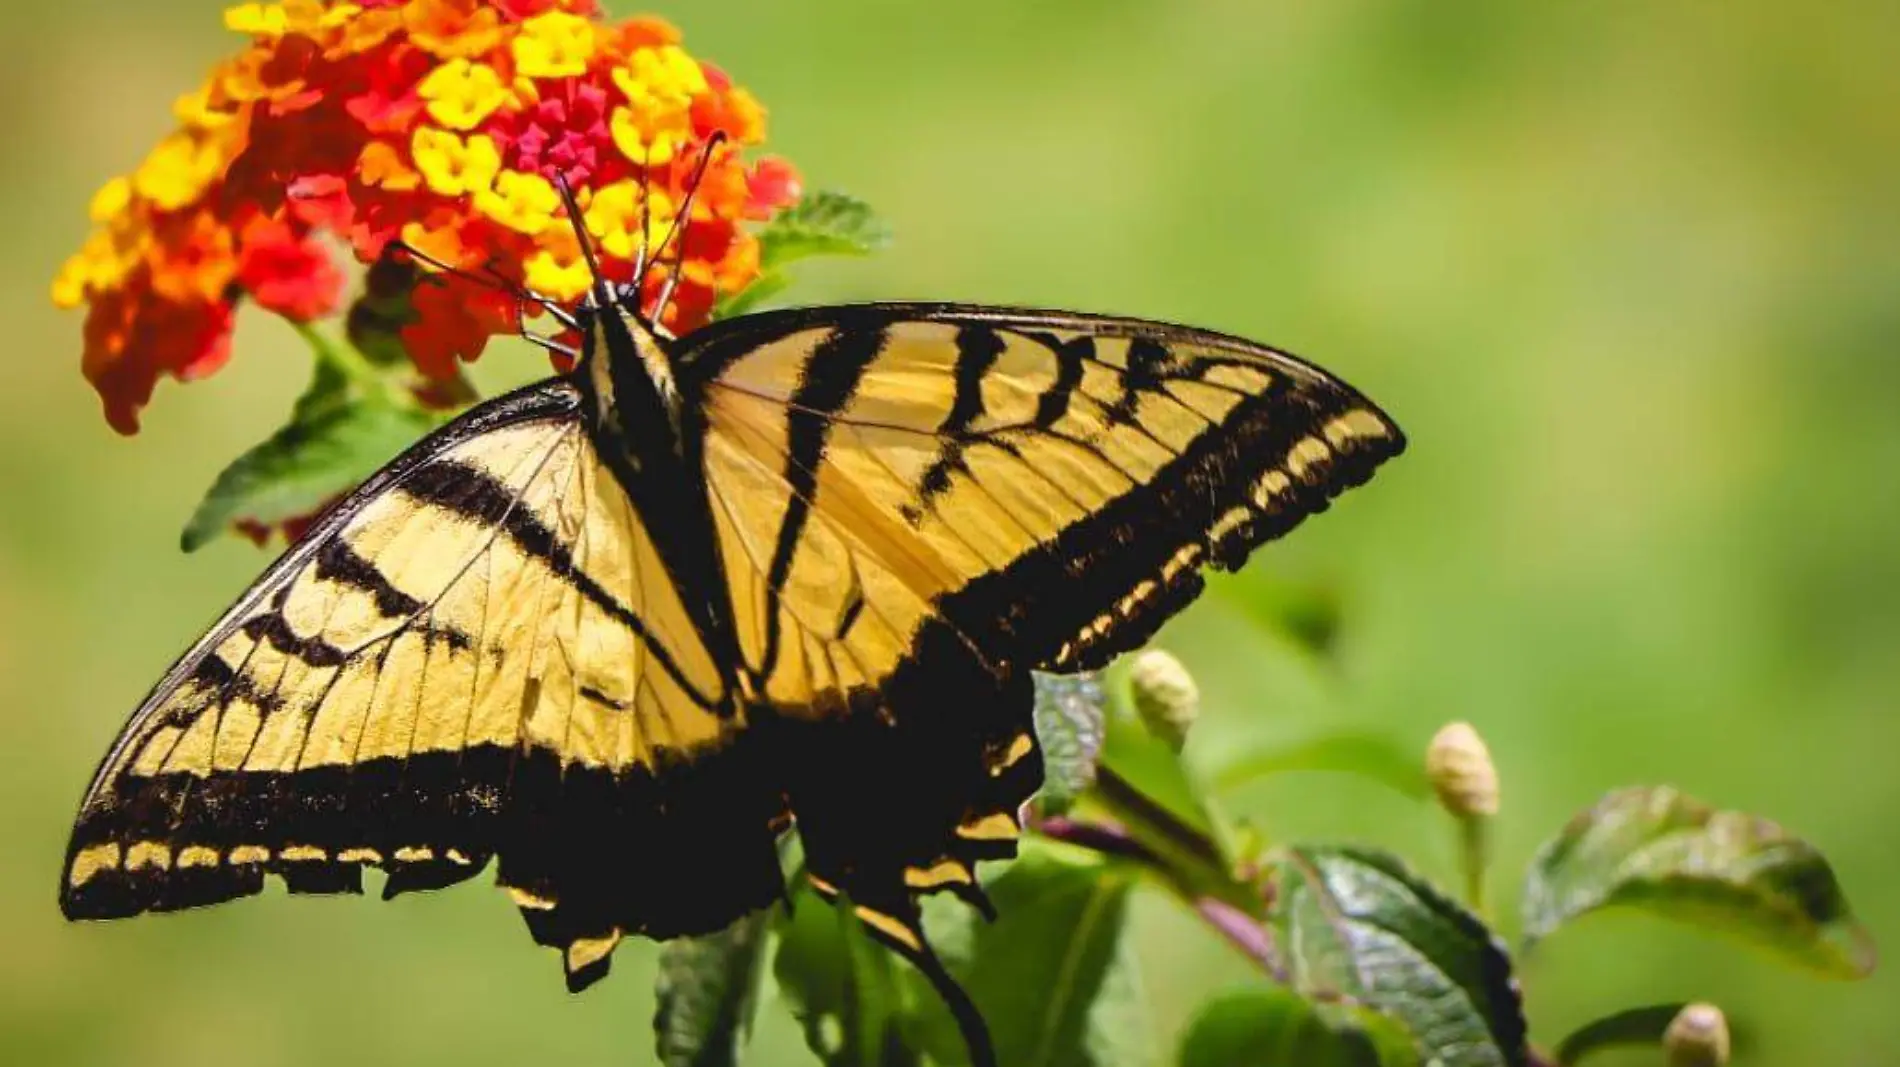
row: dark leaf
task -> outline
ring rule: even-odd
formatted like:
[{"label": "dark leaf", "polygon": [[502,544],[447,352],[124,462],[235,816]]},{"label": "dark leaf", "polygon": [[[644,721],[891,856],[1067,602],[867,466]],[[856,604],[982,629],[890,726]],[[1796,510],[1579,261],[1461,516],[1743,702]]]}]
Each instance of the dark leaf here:
[{"label": "dark leaf", "polygon": [[1617,790],[1575,818],[1536,854],[1525,884],[1521,909],[1526,951],[1564,923],[1602,908],[1630,907],[1715,928],[1825,975],[1851,978],[1864,977],[1875,968],[1875,951],[1870,934],[1855,920],[1831,867],[1815,848],[1774,823],[1742,812],[1717,810],[1664,786]]},{"label": "dark leaf", "polygon": [[702,937],[677,939],[667,942],[661,950],[656,987],[655,1037],[657,1059],[666,1067],[736,1067],[740,1050],[749,1033],[756,1005],[771,911],[763,910],[747,915],[722,932]]},{"label": "dark leaf", "polygon": [[[932,931],[947,968],[971,996],[992,1034],[999,1063],[1011,1067],[1144,1067],[1156,1061],[1157,1052],[1138,966],[1124,931],[1127,903],[1137,876],[1133,868],[1059,846],[1032,846],[986,888],[997,909],[998,919],[985,923],[966,908],[944,913]],[[968,1063],[955,1029],[944,1012],[932,1012],[929,1047],[939,1063]]]},{"label": "dark leaf", "polygon": [[1520,995],[1504,948],[1478,919],[1384,853],[1363,849],[1299,847],[1279,853],[1273,861],[1271,925],[1295,991],[1321,1000],[1349,999],[1393,1018],[1411,1033],[1425,1061],[1447,1067],[1525,1067],[1529,1057]]},{"label": "dark leaf", "polygon": [[1180,1067],[1415,1067],[1420,1061],[1411,1038],[1402,1026],[1376,1012],[1348,1003],[1313,1003],[1283,989],[1249,989],[1219,996],[1199,1010],[1182,1040],[1178,1061]]},{"label": "dark leaf", "polygon": [[1593,1053],[1620,1047],[1658,1045],[1673,1020],[1685,1005],[1680,1003],[1639,1007],[1626,1010],[1598,1019],[1575,1030],[1560,1043],[1555,1053],[1555,1062],[1562,1067],[1573,1067]]},{"label": "dark leaf", "polygon": [[1094,672],[1069,676],[1035,673],[1034,678],[1036,693],[1034,722],[1045,765],[1045,782],[1037,798],[1045,814],[1059,814],[1069,809],[1079,795],[1094,783],[1104,738],[1105,696],[1098,676]]}]

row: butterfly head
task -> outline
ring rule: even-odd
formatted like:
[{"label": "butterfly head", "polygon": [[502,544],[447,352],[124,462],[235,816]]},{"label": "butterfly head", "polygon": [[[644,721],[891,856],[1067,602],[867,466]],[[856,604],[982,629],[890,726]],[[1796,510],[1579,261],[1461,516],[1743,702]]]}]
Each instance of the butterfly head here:
[{"label": "butterfly head", "polygon": [[[602,269],[578,199],[571,185],[561,176],[555,182],[589,272],[589,290],[570,315],[584,342],[578,356],[583,372],[592,381],[603,421],[618,422],[620,400],[629,392],[627,374],[638,374],[658,397],[669,420],[678,416],[678,391],[665,339],[671,336],[661,324],[683,271],[686,245],[684,228],[691,215],[694,197],[717,148],[726,140],[723,130],[712,133],[688,185],[680,209],[656,248],[649,249],[647,236],[651,229],[647,195],[643,187],[640,238],[631,281],[615,283]],[[667,263],[671,261],[650,314],[644,308],[648,276],[656,263]]]}]

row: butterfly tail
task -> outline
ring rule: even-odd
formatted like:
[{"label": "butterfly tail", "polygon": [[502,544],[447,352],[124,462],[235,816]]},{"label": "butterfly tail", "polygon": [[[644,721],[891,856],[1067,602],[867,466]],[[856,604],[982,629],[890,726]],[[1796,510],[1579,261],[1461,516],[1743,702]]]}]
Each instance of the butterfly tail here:
[{"label": "butterfly tail", "polygon": [[[886,910],[853,900],[845,900],[870,936],[908,961],[929,981],[955,1020],[967,1049],[972,1067],[997,1067],[994,1045],[988,1028],[973,1000],[948,971],[926,938],[914,900],[909,901],[909,908]],[[808,874],[808,881],[822,898],[836,906],[842,895],[836,886],[825,880]]]}]

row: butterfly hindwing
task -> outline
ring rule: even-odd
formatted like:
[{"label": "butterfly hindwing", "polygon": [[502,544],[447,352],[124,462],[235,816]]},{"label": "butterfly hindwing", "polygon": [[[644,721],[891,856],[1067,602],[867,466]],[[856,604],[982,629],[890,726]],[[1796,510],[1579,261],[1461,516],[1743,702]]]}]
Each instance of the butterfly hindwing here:
[{"label": "butterfly hindwing", "polygon": [[1030,728],[1030,670],[1085,670],[1137,646],[1200,590],[1202,566],[1236,567],[1253,547],[1288,530],[1404,448],[1397,426],[1353,389],[1295,357],[1227,336],[1146,321],[953,305],[885,305],[779,311],[716,324],[677,342],[677,360],[705,415],[708,490],[726,505],[721,527],[742,650],[795,741],[789,791],[821,892],[842,892],[895,944],[918,946],[912,893],[947,888],[974,894],[973,862],[1014,853],[1019,806],[1040,782],[1041,763]]},{"label": "butterfly hindwing", "polygon": [[595,977],[621,934],[710,931],[780,892],[773,831],[783,804],[727,691],[729,673],[703,647],[638,510],[601,462],[573,386],[559,379],[483,405],[418,445],[333,509],[173,669],[127,726],[82,805],[62,886],[62,907],[73,917],[105,917],[204,904],[259,891],[268,871],[299,891],[354,891],[366,864],[389,871],[388,891],[433,887],[472,876],[494,857],[538,939],[565,949],[572,980]]}]

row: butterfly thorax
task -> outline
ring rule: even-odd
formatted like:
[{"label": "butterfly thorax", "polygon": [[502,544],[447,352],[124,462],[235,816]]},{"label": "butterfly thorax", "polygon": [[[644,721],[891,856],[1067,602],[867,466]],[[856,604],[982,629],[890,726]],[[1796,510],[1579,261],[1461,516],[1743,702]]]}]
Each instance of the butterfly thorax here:
[{"label": "butterfly thorax", "polygon": [[629,498],[643,513],[666,518],[649,526],[649,536],[703,642],[719,665],[726,691],[719,698],[724,713],[736,710],[732,703],[744,692],[725,579],[703,473],[703,423],[679,389],[667,344],[640,318],[617,309],[599,313],[588,326],[582,360],[574,378],[591,397],[592,428],[597,448]]},{"label": "butterfly thorax", "polygon": [[673,455],[681,455],[681,399],[669,356],[656,334],[635,317],[615,310],[599,313],[589,329],[583,359],[599,425],[609,432],[644,446],[634,452],[650,454],[655,447]]}]

